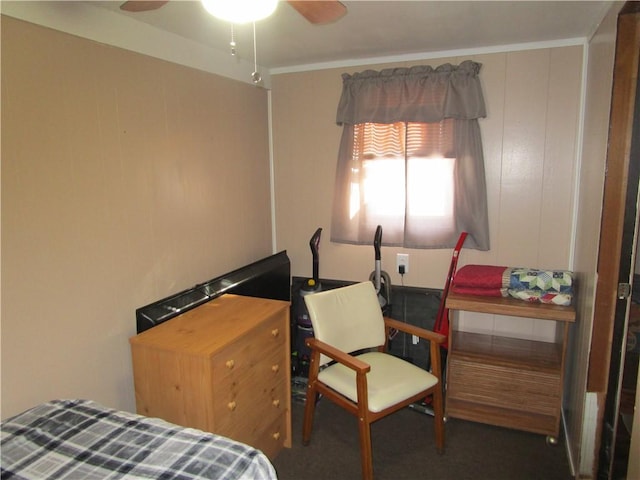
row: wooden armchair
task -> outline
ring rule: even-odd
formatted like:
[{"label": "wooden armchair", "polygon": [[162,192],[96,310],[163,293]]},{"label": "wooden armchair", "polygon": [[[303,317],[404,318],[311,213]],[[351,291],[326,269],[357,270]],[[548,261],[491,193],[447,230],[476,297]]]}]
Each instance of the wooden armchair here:
[{"label": "wooden armchair", "polygon": [[[441,375],[440,344],[446,339],[442,335],[383,316],[375,290],[371,282],[364,282],[305,296],[315,336],[305,341],[311,350],[310,366],[303,429],[303,444],[309,445],[317,396],[321,394],[358,417],[359,427],[362,473],[365,480],[373,478],[372,448],[370,424],[432,393],[433,397],[436,448],[440,454],[444,449],[443,395]],[[430,341],[431,373],[385,352],[389,329],[396,329]]]}]

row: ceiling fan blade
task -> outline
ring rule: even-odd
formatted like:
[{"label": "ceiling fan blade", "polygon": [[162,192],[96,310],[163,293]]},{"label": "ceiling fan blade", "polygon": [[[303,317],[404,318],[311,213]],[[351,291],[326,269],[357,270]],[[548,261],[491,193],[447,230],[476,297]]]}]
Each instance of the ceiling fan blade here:
[{"label": "ceiling fan blade", "polygon": [[120,5],[120,9],[131,12],[136,12],[149,11],[158,9],[167,3],[168,3],[168,0],[131,0],[127,1]]},{"label": "ceiling fan blade", "polygon": [[347,10],[344,4],[337,0],[321,1],[311,1],[305,0],[299,1],[289,0],[288,3],[312,24],[326,24],[336,21],[346,14]]}]

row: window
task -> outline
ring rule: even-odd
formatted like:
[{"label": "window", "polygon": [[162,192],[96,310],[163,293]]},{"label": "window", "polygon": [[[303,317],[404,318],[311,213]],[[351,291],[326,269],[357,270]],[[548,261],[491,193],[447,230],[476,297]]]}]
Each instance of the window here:
[{"label": "window", "polygon": [[[434,88],[425,94],[423,90],[429,82],[420,82],[418,98],[403,99],[403,94],[413,81],[403,68],[402,87],[398,90],[389,85],[389,74],[367,71],[367,81],[357,85],[357,95],[350,91],[341,99],[342,113],[349,117],[349,110],[363,90],[380,90],[368,95],[366,102],[379,102],[383,107],[358,104],[354,109],[353,122],[343,121],[344,128],[338,163],[331,234],[332,241],[344,243],[371,244],[378,224],[383,227],[383,244],[416,248],[444,248],[453,246],[461,231],[469,231],[471,238],[471,248],[488,249],[488,224],[486,212],[486,193],[482,153],[477,119],[468,120],[430,113],[438,102],[448,96],[440,75],[433,83]],[[427,119],[415,114],[416,105],[424,107]],[[410,120],[394,121],[405,114]],[[372,115],[359,115],[368,108]],[[341,119],[341,111],[339,107],[339,124]]]},{"label": "window", "polygon": [[350,203],[350,219],[354,218],[361,208],[366,209],[366,215],[377,224],[387,224],[400,222],[406,215],[426,221],[453,224],[453,178],[454,164],[452,138],[452,122],[446,120],[437,124],[425,124],[400,122],[392,124],[378,124],[368,123],[356,125],[354,129],[354,159],[362,158],[363,182],[353,181],[351,186]]}]

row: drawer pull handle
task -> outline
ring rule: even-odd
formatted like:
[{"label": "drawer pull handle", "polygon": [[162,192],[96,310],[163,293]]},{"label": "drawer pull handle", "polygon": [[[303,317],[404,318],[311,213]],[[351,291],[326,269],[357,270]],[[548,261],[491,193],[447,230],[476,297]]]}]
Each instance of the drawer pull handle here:
[{"label": "drawer pull handle", "polygon": [[235,365],[235,364],[234,360],[228,360],[226,363],[226,367],[229,369],[233,369]]},{"label": "drawer pull handle", "polygon": [[272,405],[277,408],[280,404],[280,400],[278,399],[276,399],[272,401]]},{"label": "drawer pull handle", "polygon": [[235,410],[237,405],[235,401],[232,401],[228,403],[228,408],[230,411],[234,411]]},{"label": "drawer pull handle", "polygon": [[272,436],[274,440],[278,440],[280,437],[280,432],[276,432],[272,434]]},{"label": "drawer pull handle", "polygon": [[272,364],[271,370],[275,373],[277,373],[279,370],[279,366],[278,364],[274,364],[273,366]]},{"label": "drawer pull handle", "polygon": [[271,335],[275,338],[277,338],[279,335],[279,330],[280,329],[276,328],[271,331]]}]

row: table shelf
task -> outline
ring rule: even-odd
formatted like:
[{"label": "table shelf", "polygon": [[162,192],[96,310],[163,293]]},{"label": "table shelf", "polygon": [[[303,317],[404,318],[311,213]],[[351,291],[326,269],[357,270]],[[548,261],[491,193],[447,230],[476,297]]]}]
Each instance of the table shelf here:
[{"label": "table shelf", "polygon": [[447,309],[513,316],[558,322],[559,335],[556,342],[545,342],[492,335],[464,332],[451,328],[447,373],[446,416],[545,434],[555,439],[558,435],[560,423],[564,369],[569,324],[576,321],[575,308],[527,302],[510,298],[473,296],[450,293],[446,300]]},{"label": "table shelf", "polygon": [[574,322],[576,315],[574,306],[563,306],[548,304],[529,302],[512,298],[504,297],[497,297],[466,295],[453,293],[449,293],[446,300],[446,307],[452,310],[460,310],[484,313],[506,315],[544,320]]},{"label": "table shelf", "polygon": [[494,335],[453,331],[451,342],[455,347],[456,355],[463,356],[469,360],[482,361],[489,357],[495,365],[525,368],[540,371],[556,371],[560,368],[562,361],[562,344],[528,340]]}]

